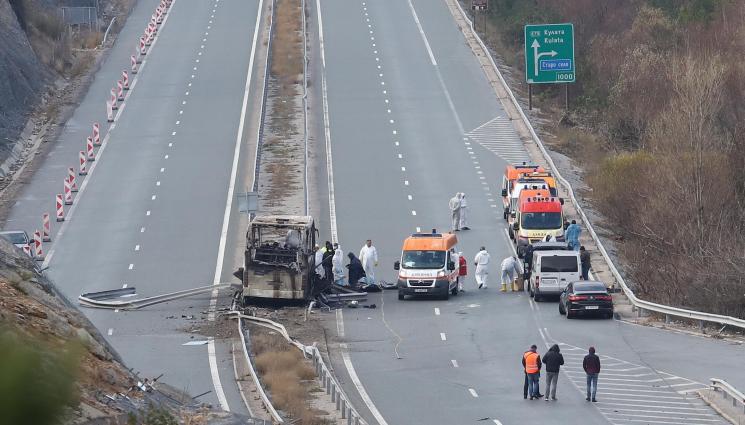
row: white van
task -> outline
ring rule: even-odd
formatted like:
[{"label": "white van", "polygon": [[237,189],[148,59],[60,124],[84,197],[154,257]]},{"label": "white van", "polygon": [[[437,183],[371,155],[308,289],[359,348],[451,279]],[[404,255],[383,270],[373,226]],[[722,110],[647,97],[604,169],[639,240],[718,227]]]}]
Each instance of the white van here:
[{"label": "white van", "polygon": [[579,281],[581,278],[581,265],[579,251],[566,250],[568,251],[537,251],[533,253],[532,270],[530,278],[528,282],[528,290],[531,297],[538,301],[545,296],[559,296],[570,282]]}]

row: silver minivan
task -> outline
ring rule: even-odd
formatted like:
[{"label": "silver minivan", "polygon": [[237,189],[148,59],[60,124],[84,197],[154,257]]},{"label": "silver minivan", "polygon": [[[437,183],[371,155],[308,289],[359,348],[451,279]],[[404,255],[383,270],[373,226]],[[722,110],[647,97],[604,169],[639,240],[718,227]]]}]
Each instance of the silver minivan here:
[{"label": "silver minivan", "polygon": [[532,272],[528,284],[528,290],[531,297],[538,301],[545,296],[559,296],[570,282],[581,280],[581,266],[579,252],[568,250],[566,251],[537,251],[533,253]]}]

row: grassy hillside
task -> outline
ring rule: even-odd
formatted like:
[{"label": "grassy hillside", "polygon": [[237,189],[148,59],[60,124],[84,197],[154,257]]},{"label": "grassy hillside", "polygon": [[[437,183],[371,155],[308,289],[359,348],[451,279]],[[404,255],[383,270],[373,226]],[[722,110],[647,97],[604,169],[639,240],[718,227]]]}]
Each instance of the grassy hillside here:
[{"label": "grassy hillside", "polygon": [[[745,165],[745,64],[740,58],[745,49],[745,2],[730,0],[491,0],[484,34],[509,66],[523,70],[523,24],[570,22],[574,24],[577,61],[577,83],[570,86],[570,113],[551,131],[560,136],[562,149],[584,167],[592,192],[592,202],[609,220],[622,242],[620,249],[636,288],[643,296],[657,301],[745,318],[745,237],[745,174],[741,171]],[[538,106],[562,114],[563,92],[557,85],[535,88]]]}]

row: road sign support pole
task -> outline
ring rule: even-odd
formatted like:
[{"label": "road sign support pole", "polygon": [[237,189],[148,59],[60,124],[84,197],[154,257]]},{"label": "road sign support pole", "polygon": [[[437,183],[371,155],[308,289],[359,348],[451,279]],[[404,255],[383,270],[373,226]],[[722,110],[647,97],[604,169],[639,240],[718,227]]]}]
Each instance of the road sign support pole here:
[{"label": "road sign support pole", "polygon": [[568,111],[568,84],[564,84],[565,90],[565,111],[569,112]]},{"label": "road sign support pole", "polygon": [[529,89],[529,110],[532,110],[532,84],[529,83],[528,85]]}]

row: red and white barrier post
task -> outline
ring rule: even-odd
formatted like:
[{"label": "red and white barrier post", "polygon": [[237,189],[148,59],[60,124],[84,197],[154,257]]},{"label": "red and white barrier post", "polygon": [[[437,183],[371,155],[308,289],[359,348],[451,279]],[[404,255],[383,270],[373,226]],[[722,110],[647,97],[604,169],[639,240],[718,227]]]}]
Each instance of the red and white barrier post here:
[{"label": "red and white barrier post", "polygon": [[56,194],[56,220],[57,222],[61,222],[65,220],[64,215],[64,208],[63,195],[61,194]]},{"label": "red and white barrier post", "polygon": [[160,25],[163,21],[163,16],[162,11],[159,6],[156,10],[156,24]]},{"label": "red and white barrier post", "polygon": [[145,44],[146,46],[150,46],[152,42],[153,37],[151,35],[150,26],[146,27],[144,34],[145,42]]},{"label": "red and white barrier post", "polygon": [[100,127],[99,123],[94,123],[92,126],[92,137],[94,145],[95,146],[99,146],[101,145],[100,134]]},{"label": "red and white barrier post", "polygon": [[110,123],[114,121],[113,107],[110,101],[107,101],[106,103],[107,117],[107,121],[110,122]]},{"label": "red and white barrier post", "polygon": [[30,257],[33,258],[33,257],[30,244],[24,244],[22,248],[23,252]]},{"label": "red and white barrier post", "polygon": [[123,89],[125,90],[129,90],[130,88],[128,72],[125,70],[122,71],[122,75]]},{"label": "red and white barrier post", "polygon": [[64,179],[64,204],[67,205],[72,205],[73,201],[73,199],[70,182],[68,179]]},{"label": "red and white barrier post", "polygon": [[123,82],[122,80],[118,80],[117,83],[117,100],[119,101],[123,101],[124,99],[124,95]]},{"label": "red and white barrier post", "polygon": [[71,188],[71,192],[78,192],[78,187],[76,181],[76,175],[74,167],[69,167],[68,170],[68,180],[70,183]]},{"label": "red and white barrier post", "polygon": [[87,161],[86,152],[84,151],[80,151],[79,154],[79,170],[78,174],[82,176],[87,175]]},{"label": "red and white barrier post", "polygon": [[157,32],[157,17],[156,13],[154,13],[151,15],[151,19],[148,26],[151,27],[153,32]]},{"label": "red and white barrier post", "polygon": [[112,87],[110,91],[110,99],[111,107],[114,111],[118,109],[117,98],[117,94],[116,89]]},{"label": "red and white barrier post", "polygon": [[33,234],[34,252],[34,258],[37,260],[44,260],[44,256],[42,248],[42,239],[40,230],[35,230]]},{"label": "red and white barrier post", "polygon": [[131,70],[132,74],[137,74],[138,70],[138,63],[137,58],[135,55],[131,55],[130,60],[131,58]]},{"label": "red and white barrier post", "polygon": [[137,59],[137,63],[141,63],[142,61],[142,56],[146,55],[147,51],[147,47],[146,49],[147,43],[146,36],[141,36],[139,40],[139,56]]},{"label": "red and white barrier post", "polygon": [[43,227],[42,232],[42,238],[43,242],[51,242],[51,233],[50,214],[45,212],[42,216]]},{"label": "red and white barrier post", "polygon": [[86,145],[87,159],[90,162],[95,161],[95,155],[94,146],[92,141],[90,137],[88,137],[86,141]]}]

